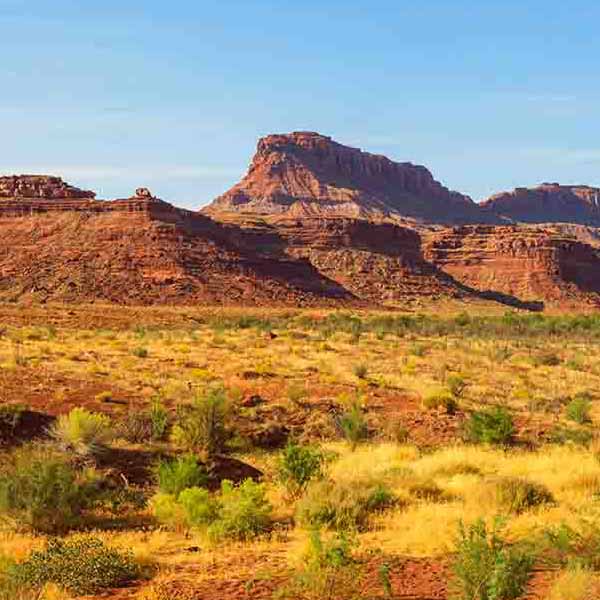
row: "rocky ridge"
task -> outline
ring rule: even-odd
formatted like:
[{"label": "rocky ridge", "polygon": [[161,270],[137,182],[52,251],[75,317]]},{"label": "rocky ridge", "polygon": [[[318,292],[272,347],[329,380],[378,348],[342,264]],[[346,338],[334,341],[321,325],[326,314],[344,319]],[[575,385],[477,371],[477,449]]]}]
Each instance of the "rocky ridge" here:
[{"label": "rocky ridge", "polygon": [[393,219],[399,222],[458,223],[499,222],[494,215],[483,211],[467,196],[449,190],[433,178],[432,174],[423,166],[395,162],[384,156],[372,154],[337,143],[329,137],[313,132],[295,132],[290,134],[270,135],[260,139],[247,174],[239,183],[212,202],[203,212],[210,214],[229,212],[261,214],[281,214],[294,217],[345,217],[375,219]]},{"label": "rocky ridge", "polygon": [[553,183],[545,183],[533,188],[517,188],[511,192],[505,192],[494,195],[481,204],[482,208],[489,213],[497,215],[507,221],[529,223],[568,223],[600,227],[600,188],[582,185],[570,186]]}]

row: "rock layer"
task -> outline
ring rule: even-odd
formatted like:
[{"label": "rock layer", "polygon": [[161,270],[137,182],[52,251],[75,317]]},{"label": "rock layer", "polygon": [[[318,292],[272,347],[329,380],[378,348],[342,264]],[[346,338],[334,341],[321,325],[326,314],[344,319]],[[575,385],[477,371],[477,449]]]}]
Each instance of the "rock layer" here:
[{"label": "rock layer", "polygon": [[42,301],[53,300],[73,302],[107,301],[132,304],[172,303],[237,304],[283,304],[304,305],[356,303],[356,299],[342,287],[324,277],[306,261],[286,257],[267,257],[256,254],[244,231],[217,223],[202,215],[176,208],[163,201],[145,195],[124,200],[97,201],[86,198],[67,201],[30,200],[0,202],[0,298],[7,300],[33,299]]},{"label": "rock layer", "polygon": [[499,292],[524,301],[533,301],[558,305],[598,305],[600,296],[600,255],[598,250],[587,244],[547,228],[518,226],[483,226],[457,227],[427,234],[424,239],[424,254],[426,258],[459,281],[482,292]]},{"label": "rock layer", "polygon": [[600,188],[581,185],[577,186],[567,186],[556,183],[546,183],[534,188],[517,188],[511,192],[504,192],[491,197],[481,205],[484,210],[497,215],[509,221],[529,223],[569,223],[596,226],[600,226]]},{"label": "rock layer", "polygon": [[295,132],[283,135],[270,135],[260,140],[248,172],[243,180],[203,210],[209,214],[228,212],[263,214],[283,214],[294,217],[317,216],[336,216],[375,219],[391,218],[400,221],[438,223],[461,223],[498,222],[497,217],[484,211],[467,196],[449,190],[434,179],[431,173],[423,166],[394,162],[384,156],[372,154],[337,143],[330,138],[313,132]]}]

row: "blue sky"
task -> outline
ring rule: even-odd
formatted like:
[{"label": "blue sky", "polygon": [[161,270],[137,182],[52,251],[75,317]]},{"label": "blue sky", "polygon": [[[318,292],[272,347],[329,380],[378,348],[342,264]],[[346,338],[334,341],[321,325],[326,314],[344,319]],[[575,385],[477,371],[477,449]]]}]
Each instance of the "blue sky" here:
[{"label": "blue sky", "polygon": [[0,124],[3,142],[0,146],[0,173],[43,172],[62,175],[72,183],[99,191],[99,197],[127,197],[136,186],[147,185],[158,195],[180,206],[200,207],[241,178],[254,151],[257,137],[272,132],[313,129],[346,143],[399,160],[424,164],[444,183],[479,200],[494,192],[548,180],[600,185],[600,34],[600,4],[596,1],[468,0],[296,0],[147,1],[129,0],[0,0]]}]

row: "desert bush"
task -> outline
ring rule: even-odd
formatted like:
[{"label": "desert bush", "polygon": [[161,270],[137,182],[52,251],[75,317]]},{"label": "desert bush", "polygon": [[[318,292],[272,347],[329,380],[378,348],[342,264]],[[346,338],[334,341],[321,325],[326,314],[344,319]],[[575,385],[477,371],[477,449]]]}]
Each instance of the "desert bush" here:
[{"label": "desert bush", "polygon": [[133,443],[143,443],[147,442],[151,439],[152,431],[152,424],[150,419],[148,413],[134,410],[128,413],[118,424],[115,431],[115,436]]},{"label": "desert bush", "polygon": [[167,431],[169,420],[168,412],[160,400],[154,400],[149,409],[142,411],[131,411],[127,415],[119,424],[116,432],[118,436],[132,443],[143,443],[151,441],[158,441],[164,438]]},{"label": "desert bush", "polygon": [[289,443],[283,451],[279,461],[278,470],[278,476],[279,480],[285,488],[290,498],[295,499],[299,498],[304,492],[309,482],[313,479],[321,475],[322,469],[323,456],[320,451],[309,446],[303,446],[293,443]]},{"label": "desert bush", "polygon": [[529,579],[534,560],[528,552],[512,547],[500,536],[497,525],[489,531],[482,519],[467,528],[461,524],[456,544],[457,550],[454,565],[454,585],[457,600],[514,600],[521,596]]},{"label": "desert bush", "polygon": [[366,379],[368,373],[368,369],[367,365],[363,363],[359,363],[353,367],[353,372],[355,376],[359,379],[363,380]]},{"label": "desert bush", "polygon": [[300,523],[311,528],[322,526],[342,531],[355,529],[360,530],[367,528],[370,515],[393,504],[394,498],[386,486],[378,482],[361,482],[339,483],[328,480],[322,480],[311,483],[297,505],[296,516]]},{"label": "desert bush", "polygon": [[208,532],[211,537],[216,539],[227,538],[242,540],[250,539],[267,531],[270,526],[272,507],[266,497],[266,490],[264,484],[257,483],[250,479],[247,479],[238,486],[234,486],[230,481],[222,481],[219,499],[218,517],[210,527]]},{"label": "desert bush", "polygon": [[160,460],[156,468],[156,473],[159,489],[163,493],[173,495],[177,497],[181,492],[187,488],[196,487],[203,487],[207,482],[208,477],[205,466],[193,455],[189,454],[179,457],[174,460]]},{"label": "desert bush", "polygon": [[450,391],[442,390],[441,391],[433,392],[427,395],[423,400],[423,406],[428,410],[435,410],[442,409],[449,415],[455,414],[458,408],[458,404],[453,394]]},{"label": "desert bush", "polygon": [[166,408],[159,398],[157,398],[152,401],[149,411],[149,415],[151,423],[151,438],[156,441],[162,440],[166,436],[169,424],[169,414]]},{"label": "desert bush", "polygon": [[590,430],[582,428],[571,428],[555,425],[550,432],[549,437],[549,442],[562,445],[567,444],[572,444],[586,446],[592,442],[593,438],[593,434]]},{"label": "desert bush", "polygon": [[143,359],[148,357],[149,353],[147,349],[148,348],[143,347],[139,346],[141,347],[136,347],[132,350],[132,354],[137,357]]},{"label": "desert bush", "polygon": [[446,383],[448,387],[451,394],[456,398],[460,398],[462,397],[467,386],[467,384],[463,376],[458,374],[453,374],[448,376]]},{"label": "desert bush", "polygon": [[50,435],[59,445],[63,449],[82,456],[92,456],[102,452],[112,440],[114,436],[109,417],[98,413],[92,413],[81,407],[75,407],[68,414],[59,416],[50,430]]},{"label": "desert bush", "polygon": [[356,540],[348,536],[346,532],[336,533],[332,536],[325,538],[317,528],[310,532],[308,549],[304,557],[302,568],[298,574],[276,594],[276,598],[295,600],[302,598],[308,600],[331,600],[341,598],[348,600],[357,600],[361,597],[359,587],[357,583],[360,576],[359,563],[353,558],[353,552],[356,546]]},{"label": "desert bush", "polygon": [[216,453],[223,449],[226,438],[225,424],[227,412],[227,399],[224,387],[210,387],[202,393],[198,394],[191,404],[178,406],[176,422],[172,431],[172,440],[178,445],[190,451],[200,451],[208,455]]},{"label": "desert bush", "polygon": [[579,424],[583,424],[591,422],[590,414],[591,404],[589,394],[581,393],[573,398],[566,406],[565,411],[567,418]]},{"label": "desert bush", "polygon": [[577,530],[565,523],[546,529],[539,544],[545,562],[552,568],[578,566],[596,571],[600,570],[600,526],[592,520],[582,520]]},{"label": "desert bush", "polygon": [[496,444],[508,444],[511,440],[514,433],[514,426],[512,416],[506,408],[499,407],[490,410],[473,412],[466,424],[466,431],[467,439],[472,442]]},{"label": "desert bush", "polygon": [[348,405],[344,412],[338,417],[337,424],[343,436],[350,444],[352,450],[356,449],[357,445],[368,437],[368,428],[359,399],[353,399],[348,402]]},{"label": "desert bush", "polygon": [[226,480],[222,482],[220,491],[216,494],[211,494],[206,489],[195,487],[185,489],[178,495],[159,493],[152,498],[151,504],[155,517],[163,524],[176,528],[197,528],[205,531],[209,537],[215,540],[227,539],[248,540],[265,532],[270,528],[272,508],[266,497],[265,485],[247,479],[237,486]]},{"label": "desert bush", "polygon": [[67,530],[80,522],[83,511],[93,505],[100,495],[98,484],[99,478],[91,469],[81,472],[76,470],[65,457],[51,451],[29,447],[25,447],[12,452],[0,470],[0,515],[16,524],[46,533],[55,533]]},{"label": "desert bush", "polygon": [[98,538],[91,536],[81,536],[67,540],[55,538],[48,541],[46,548],[40,551],[35,551],[23,562],[16,565],[11,572],[16,581],[26,586],[40,589],[47,583],[55,583],[71,593],[79,595],[95,593],[107,588],[117,587],[135,579],[138,575],[138,569],[131,554],[118,551],[107,546]]},{"label": "desert bush", "polygon": [[497,504],[500,509],[504,512],[518,514],[535,507],[554,502],[553,496],[545,486],[535,483],[523,478],[511,477],[501,477],[493,483]]},{"label": "desert bush", "polygon": [[185,519],[186,526],[190,528],[200,528],[209,526],[217,521],[219,517],[219,503],[217,499],[209,493],[207,489],[196,487],[193,487],[183,490],[177,499],[182,508]]}]

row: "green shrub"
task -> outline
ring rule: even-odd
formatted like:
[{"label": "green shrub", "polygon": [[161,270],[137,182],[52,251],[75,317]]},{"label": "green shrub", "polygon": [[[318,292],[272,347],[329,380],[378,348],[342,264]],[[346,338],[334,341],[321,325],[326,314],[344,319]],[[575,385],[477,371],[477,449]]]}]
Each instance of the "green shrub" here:
[{"label": "green shrub", "polygon": [[567,444],[572,444],[586,446],[590,444],[593,439],[593,435],[591,431],[587,429],[571,428],[563,427],[556,424],[550,432],[549,438],[549,442],[562,445]]},{"label": "green shrub", "polygon": [[547,529],[539,543],[544,562],[549,567],[554,569],[575,566],[586,568],[596,571],[600,570],[600,526],[592,519],[582,519],[577,531],[565,523]]},{"label": "green shrub", "polygon": [[142,359],[147,358],[149,354],[148,350],[144,347],[137,347],[132,350],[132,354],[137,357]]},{"label": "green shrub", "polygon": [[565,410],[567,418],[579,424],[591,423],[590,412],[592,405],[588,394],[578,394],[568,403]]},{"label": "green shrub", "polygon": [[152,440],[157,441],[164,439],[168,430],[169,422],[169,414],[166,408],[160,399],[154,399],[150,407],[149,413],[151,424],[151,436]]},{"label": "green shrub", "polygon": [[323,457],[320,451],[311,447],[297,445],[299,444],[289,443],[284,450],[279,460],[278,475],[280,481],[285,488],[290,498],[296,499],[303,494],[309,482],[313,479],[321,475]]},{"label": "green shrub", "polygon": [[487,411],[476,411],[471,414],[469,419],[466,424],[466,433],[469,441],[480,443],[501,444],[508,444],[511,440],[514,433],[514,426],[512,417],[510,413],[506,408],[501,407],[497,407]]},{"label": "green shrub", "polygon": [[423,406],[428,410],[435,410],[442,409],[449,415],[455,414],[458,408],[458,404],[454,396],[449,391],[441,390],[443,391],[434,392],[427,395],[423,400]]},{"label": "green shrub", "polygon": [[218,519],[213,522],[208,531],[209,535],[215,539],[230,538],[241,540],[248,540],[267,531],[270,526],[272,507],[266,498],[264,484],[257,483],[250,479],[247,479],[238,486],[234,486],[230,481],[222,481],[219,502]]},{"label": "green shrub", "polygon": [[209,493],[207,489],[196,487],[191,487],[181,492],[178,499],[184,513],[186,526],[190,528],[200,528],[209,526],[218,520],[220,507],[217,499]]},{"label": "green shrub", "polygon": [[196,487],[202,487],[207,484],[208,476],[205,467],[195,456],[189,454],[170,461],[160,460],[157,466],[156,471],[159,489],[163,493],[173,495],[177,497],[181,492],[187,488]]},{"label": "green shrub", "polygon": [[92,413],[81,407],[75,407],[68,414],[59,416],[50,431],[51,437],[59,444],[62,449],[84,456],[95,455],[102,452],[112,440],[114,436],[109,417],[98,413]]},{"label": "green shrub", "polygon": [[98,478],[92,471],[79,472],[62,456],[44,449],[25,447],[17,450],[9,456],[0,472],[0,515],[19,524],[44,533],[55,533],[67,530],[80,522],[83,511],[93,505],[99,497]]},{"label": "green shrub", "polygon": [[506,513],[514,513],[518,514],[535,507],[554,502],[553,496],[546,487],[540,484],[529,481],[523,478],[509,477],[502,477],[494,483],[496,498],[499,507]]},{"label": "green shrub", "polygon": [[225,391],[222,386],[208,388],[204,393],[197,395],[192,404],[178,406],[176,423],[173,428],[172,436],[173,442],[189,451],[200,451],[209,455],[222,451],[226,438],[225,424],[227,413],[227,400]]},{"label": "green shrub", "polygon": [[40,597],[40,590],[37,590],[16,580],[14,573],[14,569],[16,565],[16,561],[11,557],[0,553],[0,600],[42,600]]},{"label": "green shrub", "polygon": [[219,493],[211,494],[206,489],[195,487],[185,489],[178,496],[162,493],[156,494],[151,501],[153,512],[159,522],[174,528],[196,528],[206,531],[209,537],[215,540],[227,538],[241,540],[251,539],[267,531],[271,524],[272,507],[266,498],[265,486],[248,479],[235,487],[230,481],[222,481]]},{"label": "green shrub", "polygon": [[362,363],[354,366],[353,370],[354,374],[357,378],[362,380],[366,379],[368,372],[368,368],[366,364]]},{"label": "green shrub", "polygon": [[515,600],[522,595],[529,579],[534,560],[529,553],[509,546],[500,536],[496,525],[490,532],[482,519],[467,528],[461,524],[457,541],[457,552],[454,564],[454,584],[457,600]]},{"label": "green shrub", "polygon": [[360,577],[359,564],[353,557],[353,551],[356,546],[356,540],[348,536],[346,532],[336,533],[332,537],[324,538],[319,530],[311,530],[309,541],[309,547],[304,559],[302,569],[286,586],[278,591],[277,597],[293,600],[301,598],[308,600],[333,600],[339,598],[350,600],[357,600],[362,597],[356,583]]},{"label": "green shrub", "polygon": [[53,583],[75,595],[92,594],[108,588],[117,587],[135,579],[138,575],[138,569],[130,553],[124,553],[108,547],[99,539],[92,536],[82,536],[66,540],[55,538],[48,541],[47,546],[44,550],[32,552],[28,559],[13,568],[13,576],[18,583],[40,589],[47,583]]},{"label": "green shrub", "polygon": [[375,482],[352,482],[347,484],[337,483],[329,480],[315,481],[309,485],[305,494],[298,503],[296,513],[299,522],[311,528],[324,526],[333,529],[339,530],[366,529],[370,515],[391,505],[394,500],[393,495],[383,484]]},{"label": "green shrub", "polygon": [[355,399],[350,402],[348,407],[338,420],[338,425],[345,439],[350,443],[352,450],[354,450],[360,442],[364,441],[368,436],[368,428],[359,399]]}]

